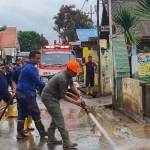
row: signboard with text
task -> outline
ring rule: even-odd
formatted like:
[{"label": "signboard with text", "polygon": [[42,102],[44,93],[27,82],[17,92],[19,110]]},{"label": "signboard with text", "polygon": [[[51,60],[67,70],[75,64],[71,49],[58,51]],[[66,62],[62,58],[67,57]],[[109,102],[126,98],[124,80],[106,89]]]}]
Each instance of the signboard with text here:
[{"label": "signboard with text", "polygon": [[138,71],[139,79],[144,81],[148,81],[149,83],[150,79],[150,54],[145,54],[142,53],[138,54]]}]

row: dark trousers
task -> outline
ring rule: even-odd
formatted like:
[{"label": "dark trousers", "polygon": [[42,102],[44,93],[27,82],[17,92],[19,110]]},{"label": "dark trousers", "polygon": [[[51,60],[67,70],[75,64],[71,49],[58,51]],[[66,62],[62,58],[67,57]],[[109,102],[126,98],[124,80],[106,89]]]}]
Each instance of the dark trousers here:
[{"label": "dark trousers", "polygon": [[[0,93],[0,102],[2,99],[5,103],[9,103],[8,102],[11,98],[11,93],[10,95],[9,91],[4,92]],[[13,103],[14,102],[10,103],[13,104]]]},{"label": "dark trousers", "polygon": [[95,86],[94,85],[94,75],[86,75],[86,87],[90,86],[91,87]]},{"label": "dark trousers", "polygon": [[28,115],[32,116],[33,120],[36,121],[40,120],[41,119],[40,115],[40,111],[36,101],[36,96],[34,96],[20,92],[21,91],[17,91],[16,96],[17,102],[18,116],[18,120],[25,120],[25,117],[26,119]]}]

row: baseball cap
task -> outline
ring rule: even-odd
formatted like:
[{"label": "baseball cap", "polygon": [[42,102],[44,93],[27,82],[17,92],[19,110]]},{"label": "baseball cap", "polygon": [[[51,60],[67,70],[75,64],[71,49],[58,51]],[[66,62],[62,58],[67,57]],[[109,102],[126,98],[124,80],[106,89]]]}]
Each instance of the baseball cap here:
[{"label": "baseball cap", "polygon": [[82,71],[80,67],[79,62],[75,61],[69,61],[67,65],[67,68],[77,73],[83,72]]}]

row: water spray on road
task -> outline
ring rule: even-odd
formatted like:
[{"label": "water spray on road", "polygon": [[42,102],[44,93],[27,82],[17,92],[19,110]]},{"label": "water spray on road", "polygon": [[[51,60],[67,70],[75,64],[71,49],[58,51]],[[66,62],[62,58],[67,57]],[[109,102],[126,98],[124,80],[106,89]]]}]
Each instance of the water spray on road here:
[{"label": "water spray on road", "polygon": [[116,145],[112,140],[107,133],[95,118],[92,114],[89,109],[86,105],[84,101],[83,102],[81,105],[81,107],[85,110],[87,114],[93,121],[97,126],[106,138],[108,141],[112,146],[115,150],[118,149]]},{"label": "water spray on road", "polygon": [[[111,138],[109,136],[105,130],[104,129],[95,118],[92,114],[89,109],[86,105],[84,101],[81,103],[81,107],[85,110],[87,114],[93,121],[97,126],[106,138],[108,141],[112,146],[115,150],[119,149],[118,148]],[[67,95],[71,96],[77,99],[78,97],[73,94],[69,92],[67,92]]]}]

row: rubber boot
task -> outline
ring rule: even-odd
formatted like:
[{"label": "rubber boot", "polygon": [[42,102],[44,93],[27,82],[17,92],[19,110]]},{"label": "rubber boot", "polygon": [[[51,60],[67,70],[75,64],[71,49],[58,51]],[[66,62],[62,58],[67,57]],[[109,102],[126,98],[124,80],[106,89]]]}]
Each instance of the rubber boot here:
[{"label": "rubber boot", "polygon": [[42,138],[49,135],[48,134],[48,133],[45,128],[41,120],[37,121],[35,121],[35,125],[37,129],[39,132],[41,138]]},{"label": "rubber boot", "polygon": [[25,120],[24,123],[24,129],[23,130],[25,134],[28,133],[27,124],[27,120]]},{"label": "rubber boot", "polygon": [[89,87],[86,87],[86,95],[89,95]]},{"label": "rubber boot", "polygon": [[18,140],[26,138],[28,136],[30,135],[26,133],[26,135],[23,130],[24,126],[24,120],[18,120],[17,127],[17,136],[16,137]]},{"label": "rubber boot", "polygon": [[32,124],[32,116],[29,115],[27,118],[27,129],[30,130],[34,130],[34,126],[33,128],[31,124]]},{"label": "rubber boot", "polygon": [[47,145],[56,144],[62,144],[62,140],[57,140],[55,136],[55,129],[48,128],[48,136]]},{"label": "rubber boot", "polygon": [[93,87],[90,87],[90,93],[92,96],[93,92]]},{"label": "rubber boot", "polygon": [[8,117],[11,118],[17,117],[18,116],[14,113],[13,108],[14,110],[14,105],[9,105],[8,108]]},{"label": "rubber boot", "polygon": [[66,148],[73,148],[79,144],[75,143],[72,143],[69,138],[69,134],[67,130],[63,130],[65,131],[60,132],[63,140],[63,147]]}]

